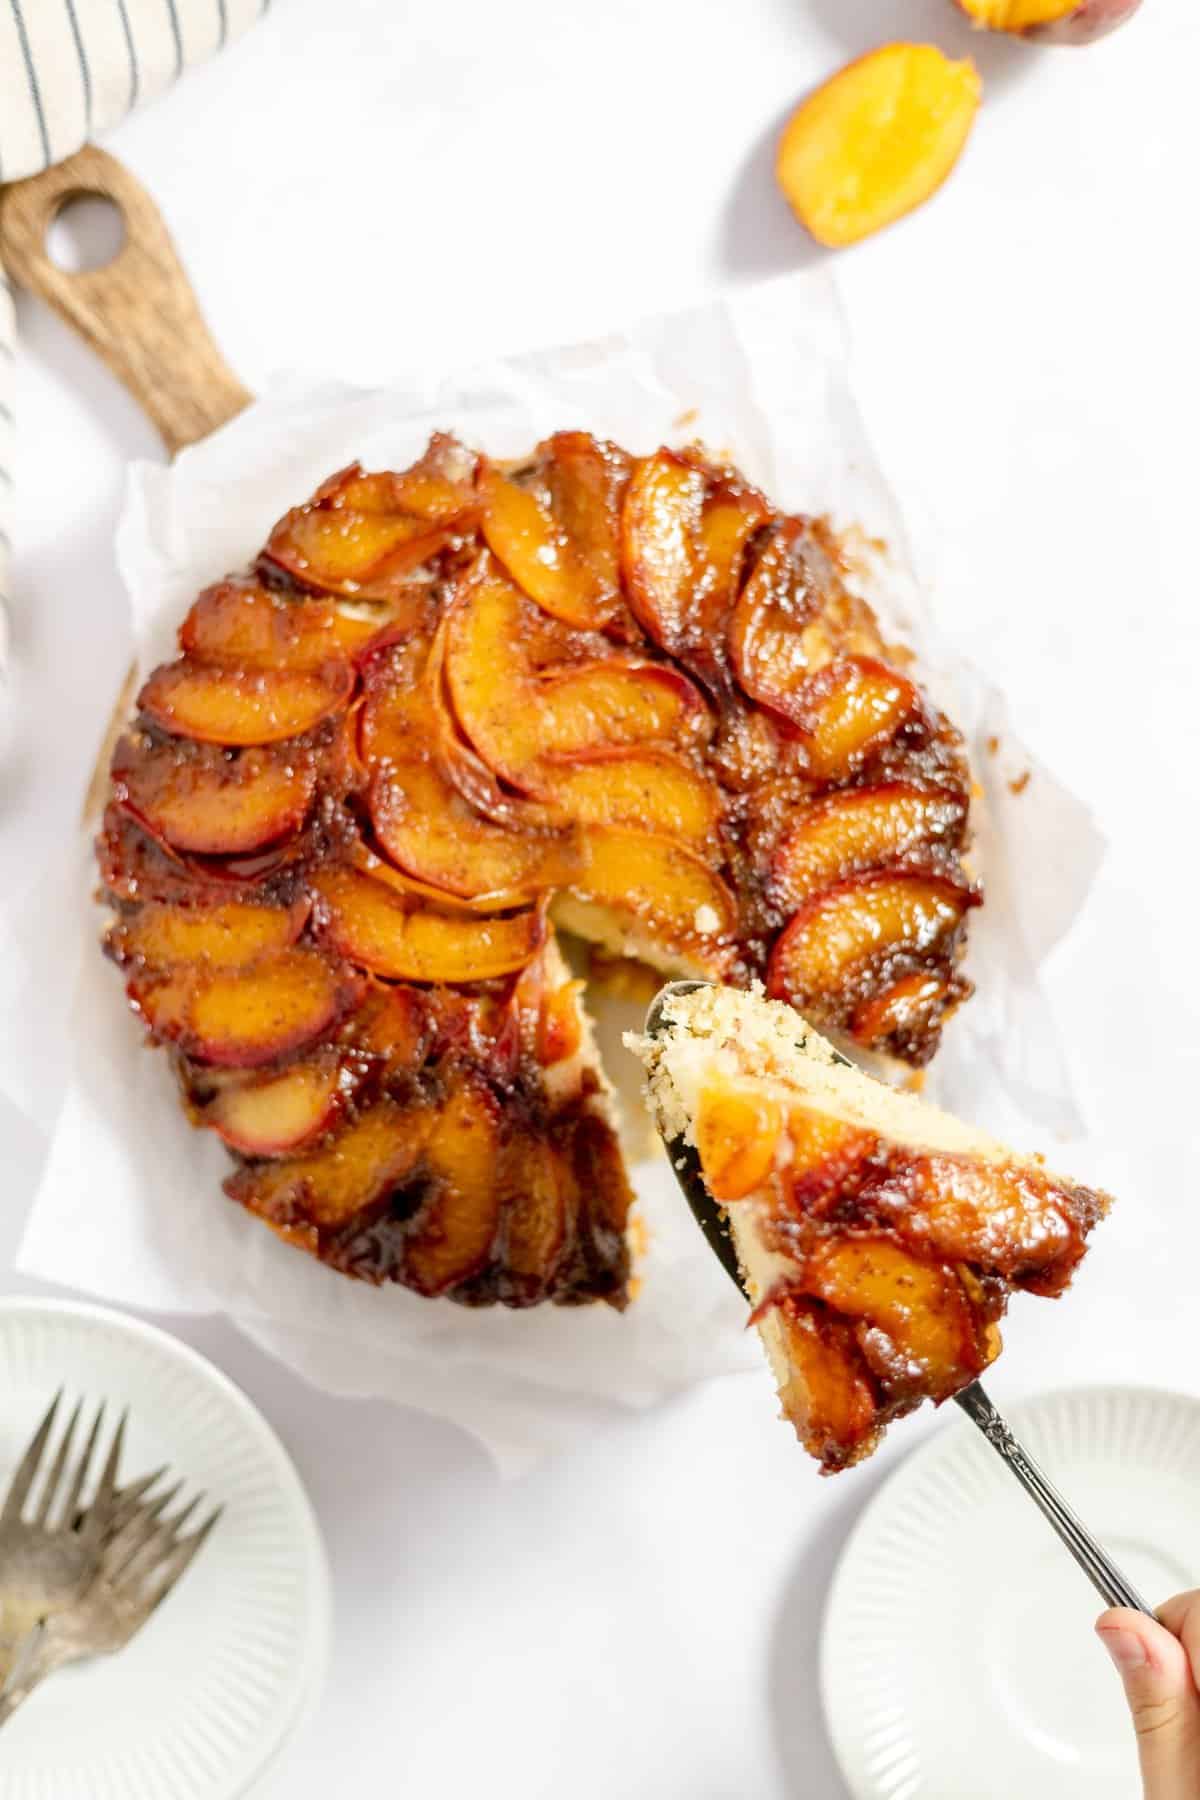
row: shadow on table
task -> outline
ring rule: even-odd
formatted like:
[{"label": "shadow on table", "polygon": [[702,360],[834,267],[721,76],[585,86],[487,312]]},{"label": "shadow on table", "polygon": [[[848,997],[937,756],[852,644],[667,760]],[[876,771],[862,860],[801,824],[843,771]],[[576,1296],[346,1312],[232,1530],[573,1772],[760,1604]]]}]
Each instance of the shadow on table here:
[{"label": "shadow on table", "polygon": [[[794,0],[830,38],[830,75],[839,64],[895,39],[935,42],[951,56],[971,55],[983,76],[986,93],[994,97],[1037,61],[1037,48],[1000,33],[978,31],[945,0]],[[717,252],[722,271],[736,279],[761,279],[820,264],[832,255],[813,241],[798,223],[780,192],[775,175],[776,152],[782,129],[809,87],[798,86],[796,94],[764,127],[748,149],[738,169],[720,217]]]},{"label": "shadow on table", "polygon": [[889,42],[934,43],[952,57],[971,56],[979,68],[987,92],[994,93],[1033,66],[1039,56],[1038,48],[1004,33],[980,31],[948,0],[796,0],[798,12],[805,14],[828,36],[835,56],[858,57]]},{"label": "shadow on table", "polygon": [[375,1607],[386,1618],[401,1596],[413,1603],[426,1580],[436,1589],[438,1562],[448,1515],[458,1509],[468,1514],[500,1482],[490,1457],[479,1441],[453,1423],[382,1399],[340,1396],[316,1390],[222,1316],[161,1319],[161,1323],[209,1357],[260,1405],[292,1456],[320,1520],[333,1569],[335,1590],[352,1593],[358,1620]]},{"label": "shadow on table", "polygon": [[778,139],[796,103],[792,102],[771,119],[751,145],[739,168],[721,214],[717,254],[724,272],[739,279],[761,279],[812,266],[828,259],[830,253],[808,236],[791,211],[780,190],[774,173]]},{"label": "shadow on table", "polygon": [[[839,1770],[825,1720],[820,1691],[820,1644],[824,1610],[833,1573],[848,1535],[889,1470],[835,1478],[823,1522],[793,1566],[780,1597],[769,1648],[768,1695],[773,1732],[786,1794],[798,1800],[849,1800],[849,1792]],[[844,1478],[852,1483],[844,1498],[838,1499],[835,1485]]]}]

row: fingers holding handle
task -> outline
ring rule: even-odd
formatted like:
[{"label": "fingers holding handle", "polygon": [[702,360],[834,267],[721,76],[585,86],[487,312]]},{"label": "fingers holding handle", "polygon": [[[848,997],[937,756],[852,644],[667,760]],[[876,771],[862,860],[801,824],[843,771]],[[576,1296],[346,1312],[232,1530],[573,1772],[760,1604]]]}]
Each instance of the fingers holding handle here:
[{"label": "fingers holding handle", "polygon": [[1145,1800],[1200,1800],[1200,1595],[1200,1591],[1176,1597],[1159,1610],[1162,1623],[1129,1609],[1111,1609],[1100,1616],[1095,1628],[1120,1677],[1138,1741]]}]

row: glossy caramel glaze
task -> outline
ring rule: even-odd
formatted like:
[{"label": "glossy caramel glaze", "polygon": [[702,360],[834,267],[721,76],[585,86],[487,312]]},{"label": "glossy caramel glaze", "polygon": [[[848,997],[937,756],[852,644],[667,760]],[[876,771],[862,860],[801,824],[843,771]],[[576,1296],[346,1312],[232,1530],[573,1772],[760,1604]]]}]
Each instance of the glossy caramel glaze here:
[{"label": "glossy caramel glaze", "polygon": [[958,735],[914,685],[906,654],[883,644],[870,609],[849,590],[835,540],[819,520],[781,515],[736,471],[685,450],[645,458],[572,431],[546,440],[520,468],[502,468],[440,434],[406,472],[341,471],[275,526],[252,571],[206,589],[180,628],[181,657],[151,673],[116,755],[98,853],[112,954],[153,1040],[169,1046],[193,1120],[218,1130],[239,1162],[227,1190],[285,1237],[345,1272],[471,1303],[625,1299],[628,1187],[553,944],[547,902],[569,897],[575,924],[655,958],[744,984],[757,975],[822,1025],[918,1066],[934,1054],[944,1019],[970,990],[958,970],[968,913],[980,898],[958,860],[968,838],[968,780]]},{"label": "glossy caramel glaze", "polygon": [[895,1144],[831,1115],[800,1106],[774,1116],[773,1132],[753,1131],[753,1153],[760,1169],[770,1147],[775,1158],[750,1197],[735,1197],[747,1114],[745,1096],[722,1095],[709,1101],[696,1127],[708,1185],[735,1210],[751,1207],[753,1236],[777,1273],[753,1315],[758,1324],[770,1319],[791,1377],[780,1386],[785,1410],[809,1451],[832,1473],[868,1454],[887,1425],[926,1399],[943,1402],[980,1374],[1000,1351],[998,1322],[1015,1290],[1056,1297],[1065,1290],[1086,1251],[1088,1234],[1110,1204],[1107,1195],[1051,1174],[1034,1161],[996,1161],[966,1152],[927,1151]]}]

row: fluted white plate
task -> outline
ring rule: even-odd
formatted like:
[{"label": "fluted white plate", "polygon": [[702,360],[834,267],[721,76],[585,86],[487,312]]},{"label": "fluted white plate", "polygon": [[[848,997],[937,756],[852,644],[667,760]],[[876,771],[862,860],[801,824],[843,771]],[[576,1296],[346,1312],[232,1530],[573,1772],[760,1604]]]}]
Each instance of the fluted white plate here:
[{"label": "fluted white plate", "polygon": [[[1060,1800],[1065,1795],[1124,1800],[1140,1791],[1132,1736],[1115,1672],[1091,1630],[1102,1604],[1044,1519],[973,1425],[955,1409],[951,1423],[898,1468],[869,1505],[844,1550],[828,1598],[822,1641],[822,1686],[827,1719],[842,1772],[855,1800]],[[1064,1496],[1151,1605],[1200,1582],[1200,1401],[1160,1390],[1104,1387],[1051,1394],[1004,1410],[1020,1436]]]},{"label": "fluted white plate", "polygon": [[0,1733],[0,1800],[231,1800],[243,1794],[286,1739],[320,1684],[327,1654],[330,1612],[328,1570],[312,1509],[290,1460],[273,1432],[242,1391],[191,1349],[143,1321],[90,1305],[14,1298],[0,1303],[0,1492],[38,1418],[57,1388],[130,1408],[123,1473],[128,1479],[167,1460],[178,1475],[225,1506],[224,1516],[179,1585],[124,1652],[61,1672],[36,1692]]}]

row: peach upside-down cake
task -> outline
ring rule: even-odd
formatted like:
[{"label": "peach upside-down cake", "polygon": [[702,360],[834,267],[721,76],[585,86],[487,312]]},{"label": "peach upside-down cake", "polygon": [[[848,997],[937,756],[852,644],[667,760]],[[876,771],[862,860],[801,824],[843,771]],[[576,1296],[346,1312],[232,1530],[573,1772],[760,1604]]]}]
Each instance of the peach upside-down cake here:
[{"label": "peach upside-down cake", "polygon": [[218,1133],[238,1162],[225,1189],[287,1239],[344,1272],[474,1304],[626,1300],[629,1189],[579,995],[558,952],[554,925],[660,968],[746,984],[757,977],[843,1040],[916,1067],[933,1055],[944,1021],[970,990],[958,967],[977,890],[963,869],[970,793],[960,737],[915,683],[908,652],[885,644],[870,608],[850,590],[835,536],[819,519],[781,513],[734,469],[688,449],[637,457],[577,430],[551,436],[523,464],[501,466],[440,433],[403,473],[343,469],[276,524],[252,567],[203,591],[179,628],[180,655],[150,673],[116,753],[98,851],[111,954],[153,1042],[168,1047],[191,1120]]},{"label": "peach upside-down cake", "polygon": [[1055,1297],[1068,1286],[1085,1252],[1089,1232],[1111,1204],[1107,1195],[1049,1172],[1038,1157],[1021,1156],[956,1119],[857,1070],[791,1008],[754,992],[702,985],[663,999],[661,1029],[630,1042],[648,1069],[650,1102],[667,1143],[693,1147],[706,1190],[723,1210],[756,1322],[778,1387],[784,1415],[825,1473],[839,1470],[871,1453],[887,1424],[927,1399],[941,1403],[974,1380],[1002,1349],[998,1323],[1014,1290]]}]

